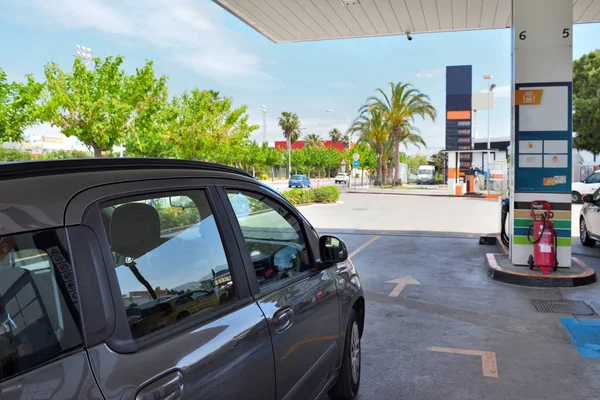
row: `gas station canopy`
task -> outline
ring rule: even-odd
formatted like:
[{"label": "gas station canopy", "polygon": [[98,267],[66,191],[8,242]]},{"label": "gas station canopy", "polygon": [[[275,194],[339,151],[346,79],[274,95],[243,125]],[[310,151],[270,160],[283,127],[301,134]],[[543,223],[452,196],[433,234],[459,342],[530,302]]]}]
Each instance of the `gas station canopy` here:
[{"label": "gas station canopy", "polygon": [[[501,28],[510,28],[512,0],[268,0],[212,0],[274,42],[289,42],[406,34]],[[600,0],[573,0],[573,23],[600,22]]]}]

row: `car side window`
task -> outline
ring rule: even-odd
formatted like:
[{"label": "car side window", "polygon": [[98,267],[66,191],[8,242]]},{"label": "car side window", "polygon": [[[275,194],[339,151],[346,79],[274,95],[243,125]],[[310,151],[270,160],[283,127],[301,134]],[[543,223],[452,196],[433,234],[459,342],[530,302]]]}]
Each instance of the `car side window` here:
[{"label": "car side window", "polygon": [[312,267],[306,240],[300,221],[288,210],[283,205],[271,198],[254,192],[235,190],[228,190],[227,194],[241,228],[260,288],[273,284],[307,270]]},{"label": "car side window", "polygon": [[587,183],[599,183],[600,181],[600,173],[595,173],[591,175],[590,175],[587,180]]},{"label": "car side window", "polygon": [[132,336],[137,339],[175,324],[186,318],[213,310],[235,300],[234,283],[220,234],[210,204],[203,190],[196,190],[183,193],[164,194],[115,200],[100,207],[105,222],[123,302]]},{"label": "car side window", "polygon": [[82,339],[78,324],[79,318],[77,295],[73,271],[63,229],[34,232],[0,237],[0,382],[22,372],[36,367],[55,358],[66,351],[82,345]]},{"label": "car side window", "polygon": [[600,201],[600,189],[598,189],[593,195],[592,201],[595,203],[599,203]]}]

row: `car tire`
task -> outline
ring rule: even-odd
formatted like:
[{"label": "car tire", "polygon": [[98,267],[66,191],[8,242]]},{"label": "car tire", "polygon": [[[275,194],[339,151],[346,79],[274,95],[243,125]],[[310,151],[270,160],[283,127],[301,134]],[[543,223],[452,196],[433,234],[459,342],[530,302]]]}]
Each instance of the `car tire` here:
[{"label": "car tire", "polygon": [[361,354],[360,331],[358,323],[358,318],[356,310],[352,309],[349,320],[346,332],[344,350],[342,358],[342,365],[340,370],[340,374],[336,383],[329,393],[332,398],[338,400],[346,400],[353,399],[358,392],[360,385],[361,361]]},{"label": "car tire", "polygon": [[578,204],[582,202],[582,197],[580,193],[576,191],[573,191],[571,196],[572,200],[572,203],[574,203]]},{"label": "car tire", "polygon": [[291,184],[290,186],[289,184],[288,188],[292,188]]},{"label": "car tire", "polygon": [[593,239],[589,236],[589,232],[587,230],[587,225],[584,218],[582,216],[580,219],[580,240],[583,245],[587,247],[594,247],[597,241]]}]

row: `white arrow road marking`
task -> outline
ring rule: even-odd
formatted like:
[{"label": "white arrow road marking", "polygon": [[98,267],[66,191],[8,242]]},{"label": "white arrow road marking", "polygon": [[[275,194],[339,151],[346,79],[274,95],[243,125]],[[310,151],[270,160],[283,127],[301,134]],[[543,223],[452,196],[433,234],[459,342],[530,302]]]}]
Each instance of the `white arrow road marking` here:
[{"label": "white arrow road marking", "polygon": [[419,282],[410,276],[406,276],[408,277],[404,277],[391,280],[386,282],[387,283],[394,283],[397,285],[396,286],[389,295],[391,297],[398,297],[407,284],[411,284],[416,285],[420,285],[420,282]]},{"label": "white arrow road marking", "polygon": [[462,349],[455,348],[435,347],[430,347],[429,350],[431,351],[447,353],[454,354],[469,355],[476,356],[480,356],[482,360],[482,368],[483,376],[489,377],[493,377],[498,378],[498,371],[496,357],[496,353],[494,352],[474,350]]}]

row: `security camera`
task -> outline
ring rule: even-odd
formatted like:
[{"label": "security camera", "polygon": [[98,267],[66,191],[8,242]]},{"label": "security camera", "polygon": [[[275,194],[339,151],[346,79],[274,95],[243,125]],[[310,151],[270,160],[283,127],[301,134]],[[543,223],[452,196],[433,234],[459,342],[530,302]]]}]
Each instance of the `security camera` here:
[{"label": "security camera", "polygon": [[410,41],[412,41],[412,35],[411,37],[410,32],[406,32],[407,39]]}]

